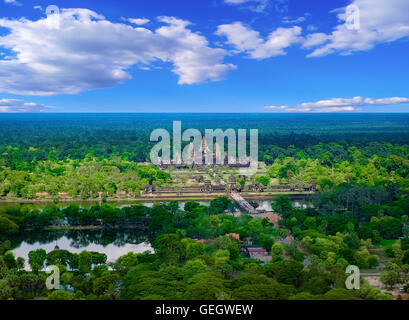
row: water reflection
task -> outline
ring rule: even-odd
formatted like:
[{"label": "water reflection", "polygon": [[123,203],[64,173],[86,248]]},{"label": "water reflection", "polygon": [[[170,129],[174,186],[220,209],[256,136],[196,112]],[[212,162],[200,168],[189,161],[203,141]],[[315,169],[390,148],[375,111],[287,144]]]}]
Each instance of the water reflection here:
[{"label": "water reflection", "polygon": [[[155,235],[149,235],[139,230],[107,229],[100,229],[98,230],[69,230],[34,232],[25,232],[10,239],[12,242],[13,252],[15,256],[24,258],[28,263],[28,252],[42,248],[49,252],[57,248],[67,250],[74,253],[78,253],[84,250],[104,253],[107,255],[108,261],[112,261],[129,252],[140,253],[146,251],[154,252],[150,244],[151,238]],[[55,206],[61,208],[67,207],[72,203],[0,203],[0,211],[7,211],[11,213],[15,210],[40,210],[50,206]],[[255,201],[258,205],[257,210],[272,211],[271,205],[271,201]],[[298,200],[293,202],[294,207],[301,208],[305,208],[312,205],[310,199]],[[111,204],[121,208],[137,204],[134,202],[125,202]],[[99,204],[92,202],[79,202],[80,207],[89,208]],[[141,204],[151,208],[155,202],[145,202]],[[185,201],[179,201],[179,209],[184,210]],[[203,205],[209,205],[210,201],[200,201],[199,203]]]},{"label": "water reflection", "polygon": [[[67,202],[51,203],[7,203],[2,202],[4,203],[0,203],[0,212],[4,211],[8,211],[10,213],[14,210],[18,211],[25,210],[29,211],[32,210],[40,210],[49,207],[56,207],[61,209],[65,208],[69,206],[74,203]],[[167,201],[149,202],[141,202],[129,201],[123,200],[125,201],[113,202],[108,202],[106,203],[120,208],[128,207],[134,205],[140,204],[151,208],[156,203],[165,202]],[[298,199],[293,201],[293,206],[297,208],[306,208],[312,206],[311,200],[308,196],[304,199]],[[271,200],[252,200],[252,202],[258,203],[260,210],[272,211],[271,204]],[[92,208],[90,207],[101,205],[101,202],[86,201],[82,202],[74,202],[83,208]],[[186,201],[178,201],[179,209],[183,211]],[[209,206],[211,201],[196,201],[203,205]]]},{"label": "water reflection", "polygon": [[133,230],[102,230],[84,231],[72,230],[70,231],[36,232],[25,233],[22,236],[11,239],[14,248],[12,251],[16,257],[23,257],[26,261],[26,268],[28,264],[28,253],[33,250],[44,249],[48,253],[56,249],[67,250],[73,253],[79,253],[84,250],[105,253],[107,256],[107,261],[115,261],[121,256],[129,252],[140,253],[147,251],[154,252],[147,238],[143,233]]}]

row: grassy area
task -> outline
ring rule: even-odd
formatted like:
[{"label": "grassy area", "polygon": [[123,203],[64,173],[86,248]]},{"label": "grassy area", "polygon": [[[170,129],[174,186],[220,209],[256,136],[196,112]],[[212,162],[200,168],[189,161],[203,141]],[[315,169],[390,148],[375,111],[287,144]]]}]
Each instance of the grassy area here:
[{"label": "grassy area", "polygon": [[375,245],[375,248],[382,248],[384,249],[388,247],[390,247],[398,240],[382,240],[379,244]]}]

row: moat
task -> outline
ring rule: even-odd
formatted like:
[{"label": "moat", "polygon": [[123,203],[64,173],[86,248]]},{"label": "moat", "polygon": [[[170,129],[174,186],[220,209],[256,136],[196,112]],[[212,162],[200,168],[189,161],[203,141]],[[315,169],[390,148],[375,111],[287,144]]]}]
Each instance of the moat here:
[{"label": "moat", "polygon": [[[67,250],[74,253],[79,253],[85,250],[103,253],[107,254],[107,262],[114,261],[123,255],[129,252],[140,253],[147,251],[153,252],[150,240],[143,230],[128,228],[111,229],[101,228],[89,229],[85,228],[80,230],[72,228],[66,228],[68,229],[41,231],[25,231],[11,238],[12,244],[12,251],[16,257],[21,257],[25,259],[26,263],[26,268],[28,268],[28,252],[42,248],[48,252],[58,249],[63,250]],[[55,203],[35,202],[33,203],[0,203],[0,210],[9,210],[13,208],[21,210],[39,210],[44,209],[50,206],[56,206],[60,208],[65,208],[72,204],[67,202]],[[249,201],[257,210],[264,211],[272,211],[271,205],[271,201],[263,200]],[[304,198],[293,202],[294,207],[304,207],[311,204],[309,198]],[[134,205],[133,201],[112,202],[111,204],[121,208]],[[86,201],[76,203],[81,207],[88,208],[101,204],[98,202],[93,202]],[[139,203],[150,208],[156,203],[152,201]],[[183,210],[186,202],[181,200],[178,207]],[[211,201],[199,201],[200,204],[208,206]]]}]

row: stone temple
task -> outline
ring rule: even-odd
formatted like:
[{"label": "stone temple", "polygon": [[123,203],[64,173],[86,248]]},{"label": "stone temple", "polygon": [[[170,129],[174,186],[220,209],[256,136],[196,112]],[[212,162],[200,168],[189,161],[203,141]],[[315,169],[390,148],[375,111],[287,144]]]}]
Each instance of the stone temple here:
[{"label": "stone temple", "polygon": [[[204,166],[208,166],[213,167],[219,165],[226,165],[232,168],[247,168],[251,165],[249,160],[246,164],[236,163],[238,161],[229,161],[228,154],[226,150],[223,155],[219,143],[215,142],[213,145],[212,151],[208,145],[205,136],[202,139],[201,145],[197,152],[201,158],[193,164],[193,168],[199,168]],[[165,164],[160,158],[158,167],[163,170],[164,170],[170,167],[173,167],[177,169],[188,169],[190,168],[189,164],[182,162],[180,155],[176,155],[175,158],[171,162],[171,164]],[[188,154],[191,159],[195,159],[195,149],[194,144],[192,141],[187,147]],[[206,164],[206,160],[212,159],[212,164]]]}]

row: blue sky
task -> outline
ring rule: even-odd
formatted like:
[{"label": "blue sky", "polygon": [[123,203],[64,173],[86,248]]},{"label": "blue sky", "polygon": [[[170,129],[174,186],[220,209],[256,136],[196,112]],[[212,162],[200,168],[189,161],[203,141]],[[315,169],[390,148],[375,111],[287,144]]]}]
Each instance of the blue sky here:
[{"label": "blue sky", "polygon": [[107,1],[93,0],[70,0],[56,1],[60,15],[46,13],[49,2],[33,0],[0,0],[0,112],[347,112],[409,112],[409,106],[409,40],[409,4],[407,0],[351,0],[347,1],[259,0],[128,0]]}]

